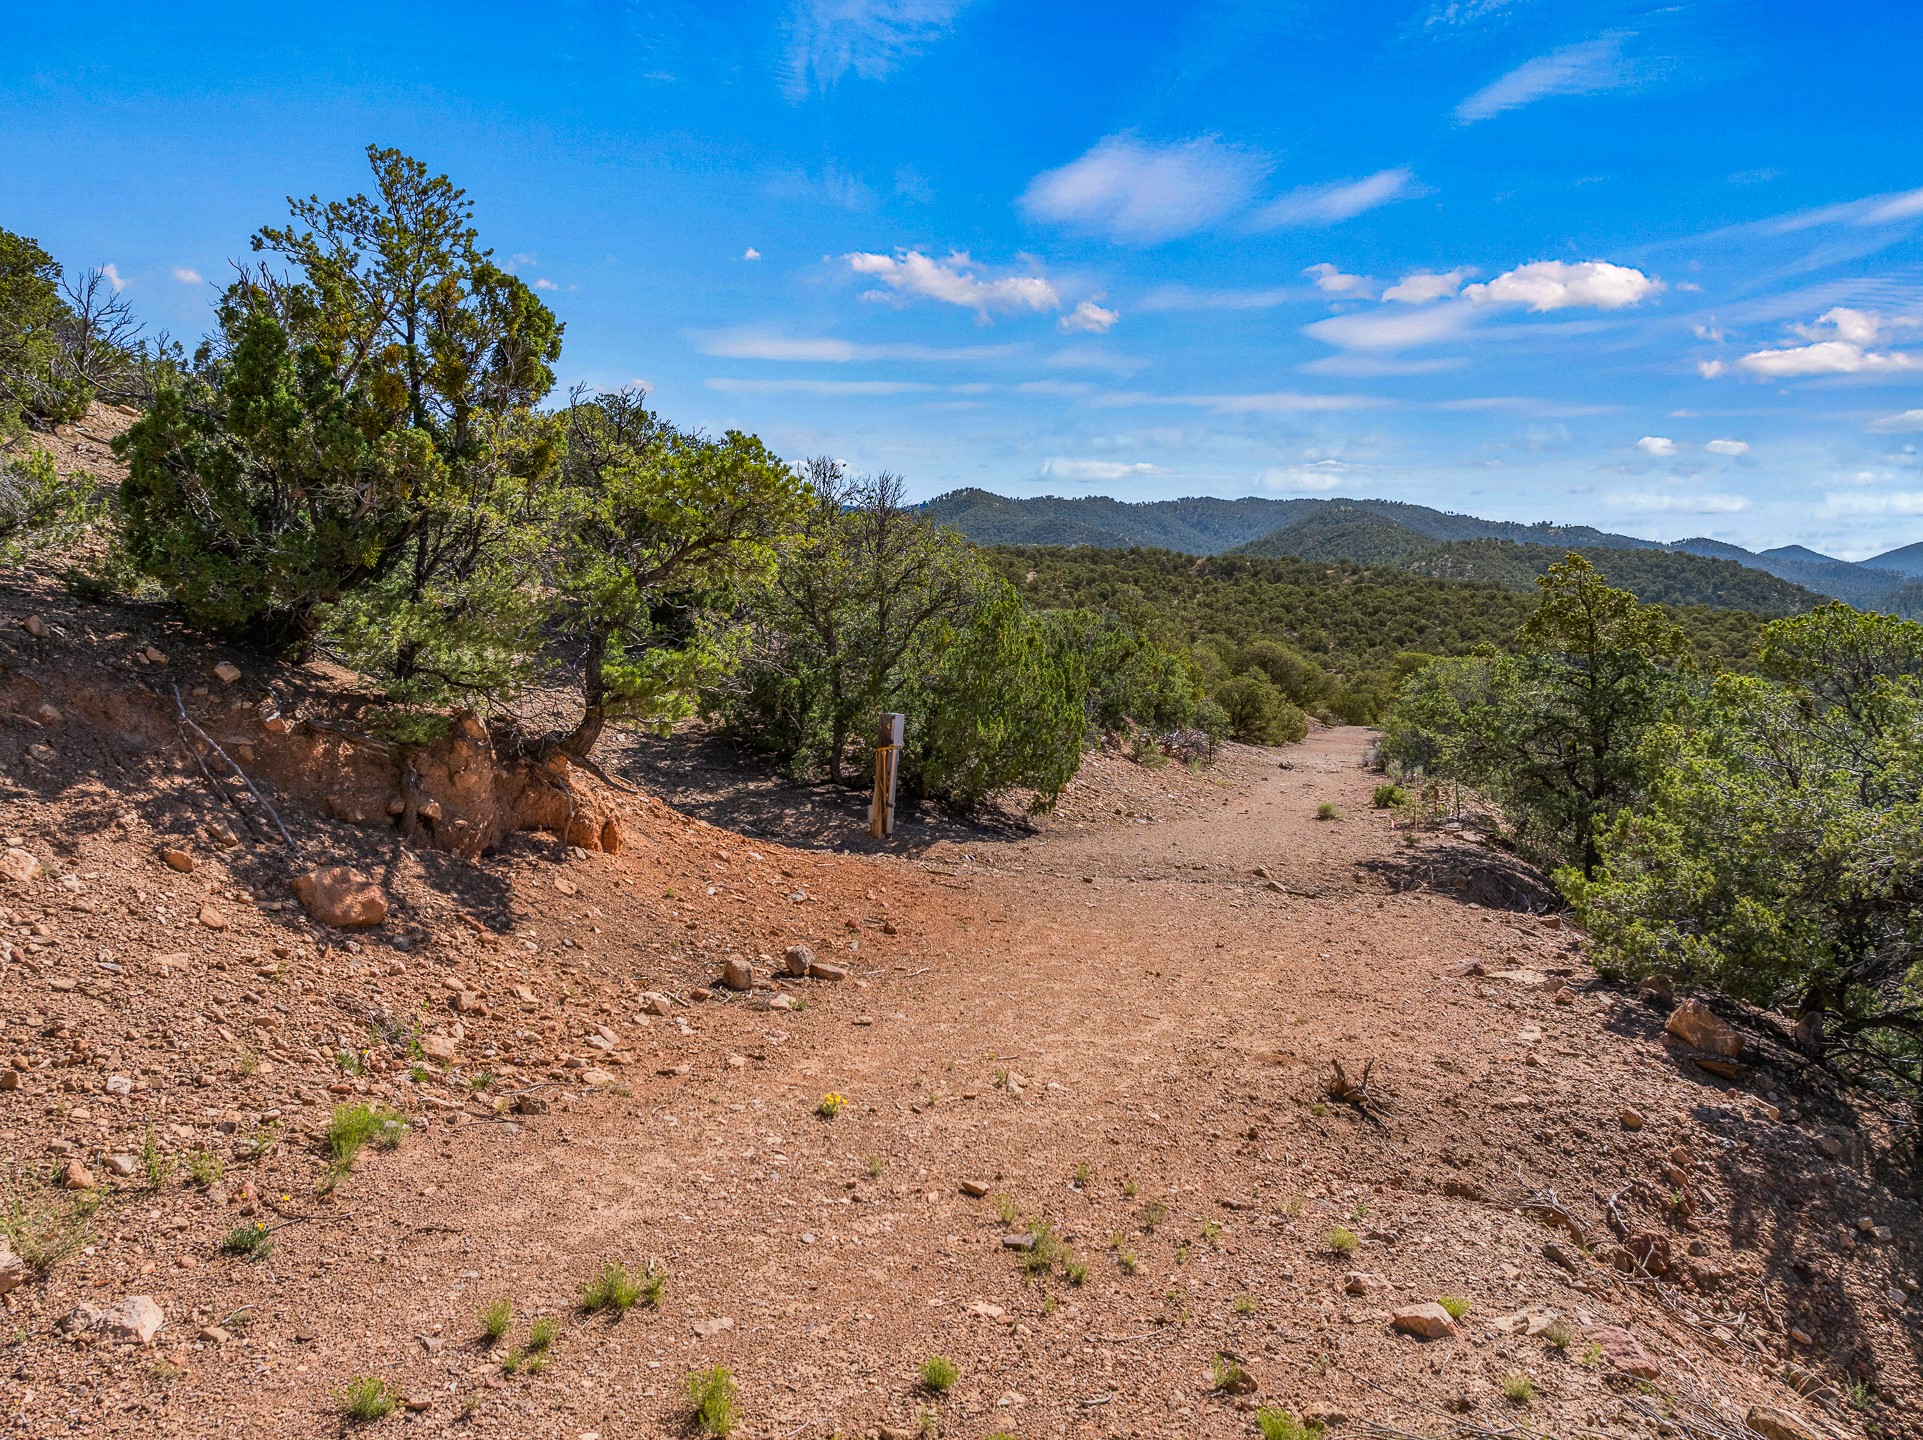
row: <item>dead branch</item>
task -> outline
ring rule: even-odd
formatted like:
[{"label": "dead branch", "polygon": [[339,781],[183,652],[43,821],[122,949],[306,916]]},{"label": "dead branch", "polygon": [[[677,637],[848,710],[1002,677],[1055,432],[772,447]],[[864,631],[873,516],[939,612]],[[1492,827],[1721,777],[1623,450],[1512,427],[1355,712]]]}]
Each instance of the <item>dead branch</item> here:
[{"label": "dead branch", "polygon": [[[210,735],[188,716],[177,684],[171,687],[177,704],[178,721],[201,738],[235,773],[272,820],[290,852],[298,854],[298,846],[274,809],[239,765]],[[207,768],[201,760],[203,771]],[[200,760],[197,750],[195,759]]]}]

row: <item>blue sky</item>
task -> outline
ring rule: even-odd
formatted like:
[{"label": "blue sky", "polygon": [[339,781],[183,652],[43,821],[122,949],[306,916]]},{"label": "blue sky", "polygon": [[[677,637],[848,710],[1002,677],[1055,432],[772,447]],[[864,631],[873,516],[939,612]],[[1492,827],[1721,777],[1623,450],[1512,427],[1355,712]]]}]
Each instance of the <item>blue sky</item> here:
[{"label": "blue sky", "polygon": [[695,6],[628,3],[221,6],[95,4],[83,22],[16,29],[0,62],[0,225],[35,236],[71,268],[107,263],[149,326],[194,336],[253,228],[283,219],[285,195],[361,190],[366,142],[402,146],[469,188],[485,238],[567,321],[564,382],[649,384],[662,410],[686,425],[751,428],[792,458],[820,452],[903,474],[917,496],[971,484],[1010,494],[1380,495],[1503,518],[1581,521],[1663,539],[1703,533],[1759,547],[1796,541],[1856,558],[1923,537],[1923,110],[1915,92],[1923,7],[1892,3],[1638,5],[1544,0],[1017,5],[1009,0],[792,0]]}]

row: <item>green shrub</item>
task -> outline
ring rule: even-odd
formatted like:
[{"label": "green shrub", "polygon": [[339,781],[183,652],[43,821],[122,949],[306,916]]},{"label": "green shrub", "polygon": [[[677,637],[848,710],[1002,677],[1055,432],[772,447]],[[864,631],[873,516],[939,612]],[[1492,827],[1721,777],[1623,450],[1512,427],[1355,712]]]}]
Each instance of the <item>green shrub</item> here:
[{"label": "green shrub", "polygon": [[479,1313],[479,1321],[482,1335],[489,1341],[498,1341],[508,1333],[513,1321],[514,1307],[511,1297],[501,1296],[487,1303]]},{"label": "green shrub", "polygon": [[354,1103],[335,1106],[326,1137],[327,1147],[335,1174],[343,1174],[350,1169],[363,1148],[370,1143],[387,1150],[397,1148],[406,1132],[406,1124],[396,1112],[377,1104]]},{"label": "green shrub", "polygon": [[337,1402],[344,1417],[350,1422],[365,1423],[385,1418],[394,1412],[399,1400],[398,1393],[380,1377],[366,1375],[351,1378],[337,1395]]},{"label": "green shrub", "polygon": [[1250,744],[1274,746],[1298,742],[1307,735],[1307,719],[1301,709],[1292,703],[1265,673],[1258,670],[1234,676],[1220,682],[1213,688],[1213,697],[1227,714],[1231,738]]},{"label": "green shrub", "polygon": [[959,1380],[959,1369],[951,1359],[940,1355],[931,1355],[921,1365],[919,1374],[922,1387],[939,1395],[950,1389]]},{"label": "green shrub", "polygon": [[1378,809],[1388,809],[1406,806],[1409,802],[1409,793],[1399,785],[1392,783],[1375,785],[1372,794],[1372,805]]},{"label": "green shrub", "polygon": [[1334,1227],[1328,1231],[1324,1238],[1327,1248],[1336,1255],[1350,1256],[1356,1253],[1359,1247],[1359,1237],[1352,1231],[1343,1227]]},{"label": "green shrub", "polygon": [[1296,1419],[1289,1411],[1278,1407],[1264,1406],[1256,1411],[1256,1423],[1263,1440],[1316,1440],[1322,1433],[1321,1427],[1309,1425]]},{"label": "green shrub", "polygon": [[698,1429],[714,1436],[727,1436],[738,1424],[737,1387],[731,1372],[719,1365],[690,1374],[684,1382],[692,1410],[692,1419]]}]

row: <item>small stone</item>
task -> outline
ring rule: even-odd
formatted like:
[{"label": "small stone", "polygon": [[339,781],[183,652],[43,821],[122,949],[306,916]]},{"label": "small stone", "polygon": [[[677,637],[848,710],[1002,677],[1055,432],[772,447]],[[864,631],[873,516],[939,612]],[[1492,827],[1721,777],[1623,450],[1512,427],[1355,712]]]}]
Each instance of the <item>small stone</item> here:
[{"label": "small stone", "polygon": [[315,869],[295,878],[291,884],[296,897],[310,916],[323,924],[338,928],[364,928],[383,924],[389,912],[385,894],[375,882],[350,867],[337,865]]},{"label": "small stone", "polygon": [[420,1041],[423,1053],[428,1058],[442,1064],[450,1063],[455,1057],[457,1042],[450,1036],[430,1034],[422,1037]]},{"label": "small stone", "polygon": [[580,1072],[579,1078],[582,1083],[591,1087],[601,1087],[616,1084],[616,1077],[609,1071],[596,1067],[590,1067]]},{"label": "small stone", "polygon": [[785,973],[794,977],[804,977],[808,975],[814,962],[813,951],[807,946],[798,944],[788,948],[784,957],[784,965]]},{"label": "small stone", "polygon": [[212,1325],[207,1325],[199,1328],[197,1332],[197,1338],[206,1343],[217,1345],[225,1344],[231,1337],[230,1332],[220,1326]]},{"label": "small stone", "polygon": [[206,928],[216,931],[225,931],[229,926],[229,921],[224,912],[211,905],[203,905],[200,909],[197,917],[200,924]]},{"label": "small stone", "polygon": [[1748,1428],[1767,1440],[1818,1440],[1817,1432],[1797,1418],[1786,1412],[1768,1406],[1756,1405],[1750,1408],[1745,1417]]},{"label": "small stone", "polygon": [[574,882],[564,877],[556,877],[554,881],[554,887],[556,891],[565,896],[574,896],[578,894],[580,888]]},{"label": "small stone", "polygon": [[1349,1272],[1345,1277],[1343,1288],[1346,1293],[1359,1296],[1370,1297],[1385,1293],[1391,1288],[1387,1281],[1370,1273],[1357,1270]]},{"label": "small stone", "polygon": [[191,873],[196,867],[196,859],[191,853],[183,849],[168,846],[160,851],[160,858],[170,868],[181,873]]},{"label": "small stone", "polygon": [[149,644],[141,652],[149,663],[158,666],[166,666],[169,662],[169,657],[157,647]]},{"label": "small stone", "polygon": [[536,1115],[548,1113],[550,1109],[550,1101],[541,1095],[527,1094],[516,1097],[512,1107],[516,1113],[526,1115]]},{"label": "small stone", "polygon": [[1861,1216],[1855,1222],[1856,1228],[1859,1232],[1867,1234],[1873,1231],[1876,1227],[1876,1223],[1873,1217],[1867,1216]]},{"label": "small stone", "polygon": [[770,1011],[789,1012],[797,1009],[795,1000],[789,995],[783,993],[774,995],[769,1001],[767,1007]]},{"label": "small stone", "polygon": [[1728,1059],[1735,1059],[1741,1054],[1742,1037],[1700,1001],[1692,999],[1685,1001],[1672,1012],[1665,1024],[1665,1031],[1695,1048]]},{"label": "small stone", "polygon": [[458,1013],[469,1014],[480,1012],[484,1013],[485,1005],[479,993],[468,990],[462,990],[455,994],[452,1000],[453,1007]]},{"label": "small stone", "polygon": [[14,883],[23,885],[31,883],[41,874],[40,862],[28,851],[18,846],[9,846],[0,857],[0,874]]},{"label": "small stone", "polygon": [[808,973],[812,978],[829,981],[839,981],[847,979],[850,971],[843,966],[817,961],[810,965]]},{"label": "small stone", "polygon": [[238,681],[242,677],[242,672],[239,667],[228,661],[221,661],[214,666],[213,673],[222,683],[230,685]]},{"label": "small stone", "polygon": [[1468,960],[1451,966],[1449,972],[1453,977],[1462,978],[1480,977],[1487,975],[1487,968],[1478,960]]},{"label": "small stone", "polygon": [[1653,1380],[1661,1375],[1660,1367],[1631,1333],[1617,1326],[1592,1325],[1582,1331],[1584,1339],[1598,1346],[1604,1356],[1615,1368],[1638,1378]]},{"label": "small stone", "polygon": [[989,1193],[990,1186],[987,1182],[978,1180],[966,1179],[959,1182],[959,1187],[962,1193],[973,1198],[983,1198]]},{"label": "small stone", "polygon": [[735,1322],[731,1317],[720,1316],[692,1322],[691,1328],[698,1337],[707,1338],[735,1328]]},{"label": "small stone", "polygon": [[37,615],[29,615],[22,623],[24,628],[31,637],[38,639],[45,639],[49,633],[49,628],[43,619]]},{"label": "small stone", "polygon": [[1457,1334],[1456,1322],[1439,1303],[1425,1302],[1396,1309],[1392,1315],[1392,1324],[1396,1330],[1427,1339],[1449,1338]]},{"label": "small stone", "polygon": [[1558,1317],[1555,1311],[1545,1306],[1531,1305],[1514,1314],[1492,1318],[1490,1322],[1493,1327],[1508,1334],[1523,1334],[1529,1337],[1539,1336],[1556,1323]]},{"label": "small stone", "polygon": [[28,1270],[24,1261],[14,1253],[4,1240],[0,1238],[0,1295],[4,1295],[25,1282],[28,1277]]},{"label": "small stone", "polygon": [[424,1413],[432,1407],[432,1396],[424,1392],[415,1392],[407,1394],[403,1402],[405,1408],[409,1411],[415,1413]]},{"label": "small stone", "polygon": [[667,996],[658,992],[647,992],[643,997],[642,1010],[647,1014],[667,1017],[672,1011],[672,1003]]},{"label": "small stone", "polygon": [[91,1326],[103,1331],[112,1338],[144,1345],[150,1344],[165,1322],[162,1310],[151,1297],[136,1294],[117,1306],[96,1314]]},{"label": "small stone", "polygon": [[98,1183],[97,1179],[83,1162],[77,1157],[69,1157],[62,1166],[61,1175],[61,1182],[64,1188],[71,1190],[90,1190],[96,1187]]},{"label": "small stone", "polygon": [[1651,1004],[1668,1004],[1673,1002],[1674,994],[1673,983],[1668,975],[1658,975],[1647,976],[1639,985],[1638,996],[1643,1002]]},{"label": "small stone", "polygon": [[1632,1132],[1641,1130],[1646,1123],[1646,1118],[1642,1112],[1632,1107],[1624,1107],[1620,1113],[1619,1120],[1624,1129]]},{"label": "small stone", "polygon": [[738,956],[732,956],[726,961],[720,984],[730,990],[741,992],[751,991],[754,981],[753,967],[750,963]]}]

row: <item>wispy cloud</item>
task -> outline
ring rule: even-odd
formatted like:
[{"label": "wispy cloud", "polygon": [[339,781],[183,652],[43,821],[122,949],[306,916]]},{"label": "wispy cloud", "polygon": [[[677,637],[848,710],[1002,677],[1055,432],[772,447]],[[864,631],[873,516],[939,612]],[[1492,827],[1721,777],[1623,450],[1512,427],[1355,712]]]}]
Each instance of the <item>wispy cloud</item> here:
[{"label": "wispy cloud", "polygon": [[1923,432],[1923,408],[1907,410],[1872,420],[1866,427],[1871,433],[1906,433]]},{"label": "wispy cloud", "polygon": [[1244,207],[1268,167],[1266,159],[1209,137],[1156,145],[1126,133],[1105,137],[1077,160],[1034,177],[1019,201],[1029,217],[1107,235],[1124,243],[1147,244],[1172,239],[1210,226]]},{"label": "wispy cloud", "polygon": [[784,88],[793,100],[832,87],[849,73],[866,80],[884,79],[906,61],[942,38],[969,0],[797,0],[787,23]]},{"label": "wispy cloud", "polygon": [[1302,287],[1281,287],[1246,290],[1216,290],[1196,289],[1178,283],[1155,288],[1133,304],[1136,313],[1226,310],[1261,310],[1314,298],[1312,291]]},{"label": "wispy cloud", "polygon": [[1252,223],[1263,229],[1334,224],[1393,201],[1409,198],[1418,193],[1413,172],[1403,167],[1380,171],[1361,179],[1300,187],[1268,203],[1257,212]]},{"label": "wispy cloud", "polygon": [[1257,478],[1266,488],[1288,492],[1327,493],[1346,483],[1352,483],[1368,474],[1368,467],[1360,466],[1334,458],[1322,458],[1291,466],[1266,469]]},{"label": "wispy cloud", "polygon": [[196,285],[204,283],[204,278],[194,269],[187,267],[174,267],[171,272],[174,279],[180,283]]},{"label": "wispy cloud", "polygon": [[728,377],[714,377],[704,381],[705,388],[721,393],[736,394],[803,394],[828,397],[867,396],[892,396],[913,393],[937,392],[949,388],[929,383],[891,380],[857,380],[759,379]]},{"label": "wispy cloud", "polygon": [[1366,310],[1328,317],[1305,326],[1302,333],[1345,350],[1394,351],[1456,339],[1468,329],[1474,318],[1474,308],[1466,302],[1450,302],[1421,308],[1398,307]]},{"label": "wispy cloud", "polygon": [[1465,99],[1456,108],[1455,117],[1464,124],[1475,123],[1552,95],[1598,93],[1632,84],[1636,74],[1621,54],[1626,35],[1613,34],[1570,46],[1527,61]]},{"label": "wispy cloud", "polygon": [[1923,515],[1923,491],[1898,491],[1876,492],[1850,491],[1828,493],[1818,513],[1822,517],[1886,515]]},{"label": "wispy cloud", "polygon": [[995,312],[1056,310],[1063,304],[1057,290],[1045,276],[1034,274],[987,277],[965,251],[954,251],[944,260],[937,260],[918,250],[898,250],[892,255],[855,251],[843,257],[855,273],[876,278],[886,289],[865,292],[864,299],[893,300],[919,297],[970,309],[984,322]]},{"label": "wispy cloud", "polygon": [[1362,395],[1338,395],[1277,391],[1243,394],[1205,394],[1168,396],[1166,402],[1206,408],[1220,414],[1252,414],[1341,411],[1376,407],[1390,403],[1377,397]]},{"label": "wispy cloud", "polygon": [[125,289],[129,283],[127,279],[121,276],[113,263],[107,263],[101,267],[101,272],[108,281],[115,293],[119,293]]},{"label": "wispy cloud", "polygon": [[1407,274],[1396,284],[1384,290],[1381,299],[1411,305],[1422,305],[1453,297],[1457,294],[1463,282],[1473,271],[1464,267],[1442,272],[1418,271]]},{"label": "wispy cloud", "polygon": [[860,177],[846,172],[831,162],[819,171],[794,170],[778,175],[767,184],[767,193],[774,198],[824,204],[858,213],[870,212],[877,206],[877,197],[873,189]]},{"label": "wispy cloud", "polygon": [[1128,463],[1087,459],[1052,458],[1042,463],[1041,474],[1043,478],[1061,480],[1077,483],[1110,482],[1134,476],[1161,473],[1161,467],[1144,462]]},{"label": "wispy cloud", "polygon": [[1711,515],[1739,513],[1749,509],[1751,503],[1748,497],[1730,494],[1683,492],[1617,492],[1607,497],[1609,502],[1620,509],[1641,513],[1674,513]]},{"label": "wispy cloud", "polygon": [[1015,345],[991,345],[945,347],[908,344],[866,344],[834,337],[789,335],[751,325],[719,331],[690,333],[700,353],[713,357],[783,362],[839,364],[878,361],[975,362],[1005,358],[1019,351]]},{"label": "wispy cloud", "polygon": [[1645,454],[1655,458],[1673,458],[1678,452],[1678,447],[1675,441],[1669,437],[1649,435],[1645,435],[1636,442],[1636,447]]},{"label": "wispy cloud", "polygon": [[1334,264],[1323,262],[1303,269],[1302,274],[1313,277],[1316,288],[1326,294],[1338,296],[1349,296],[1365,294],[1373,284],[1367,277],[1343,272]]}]

